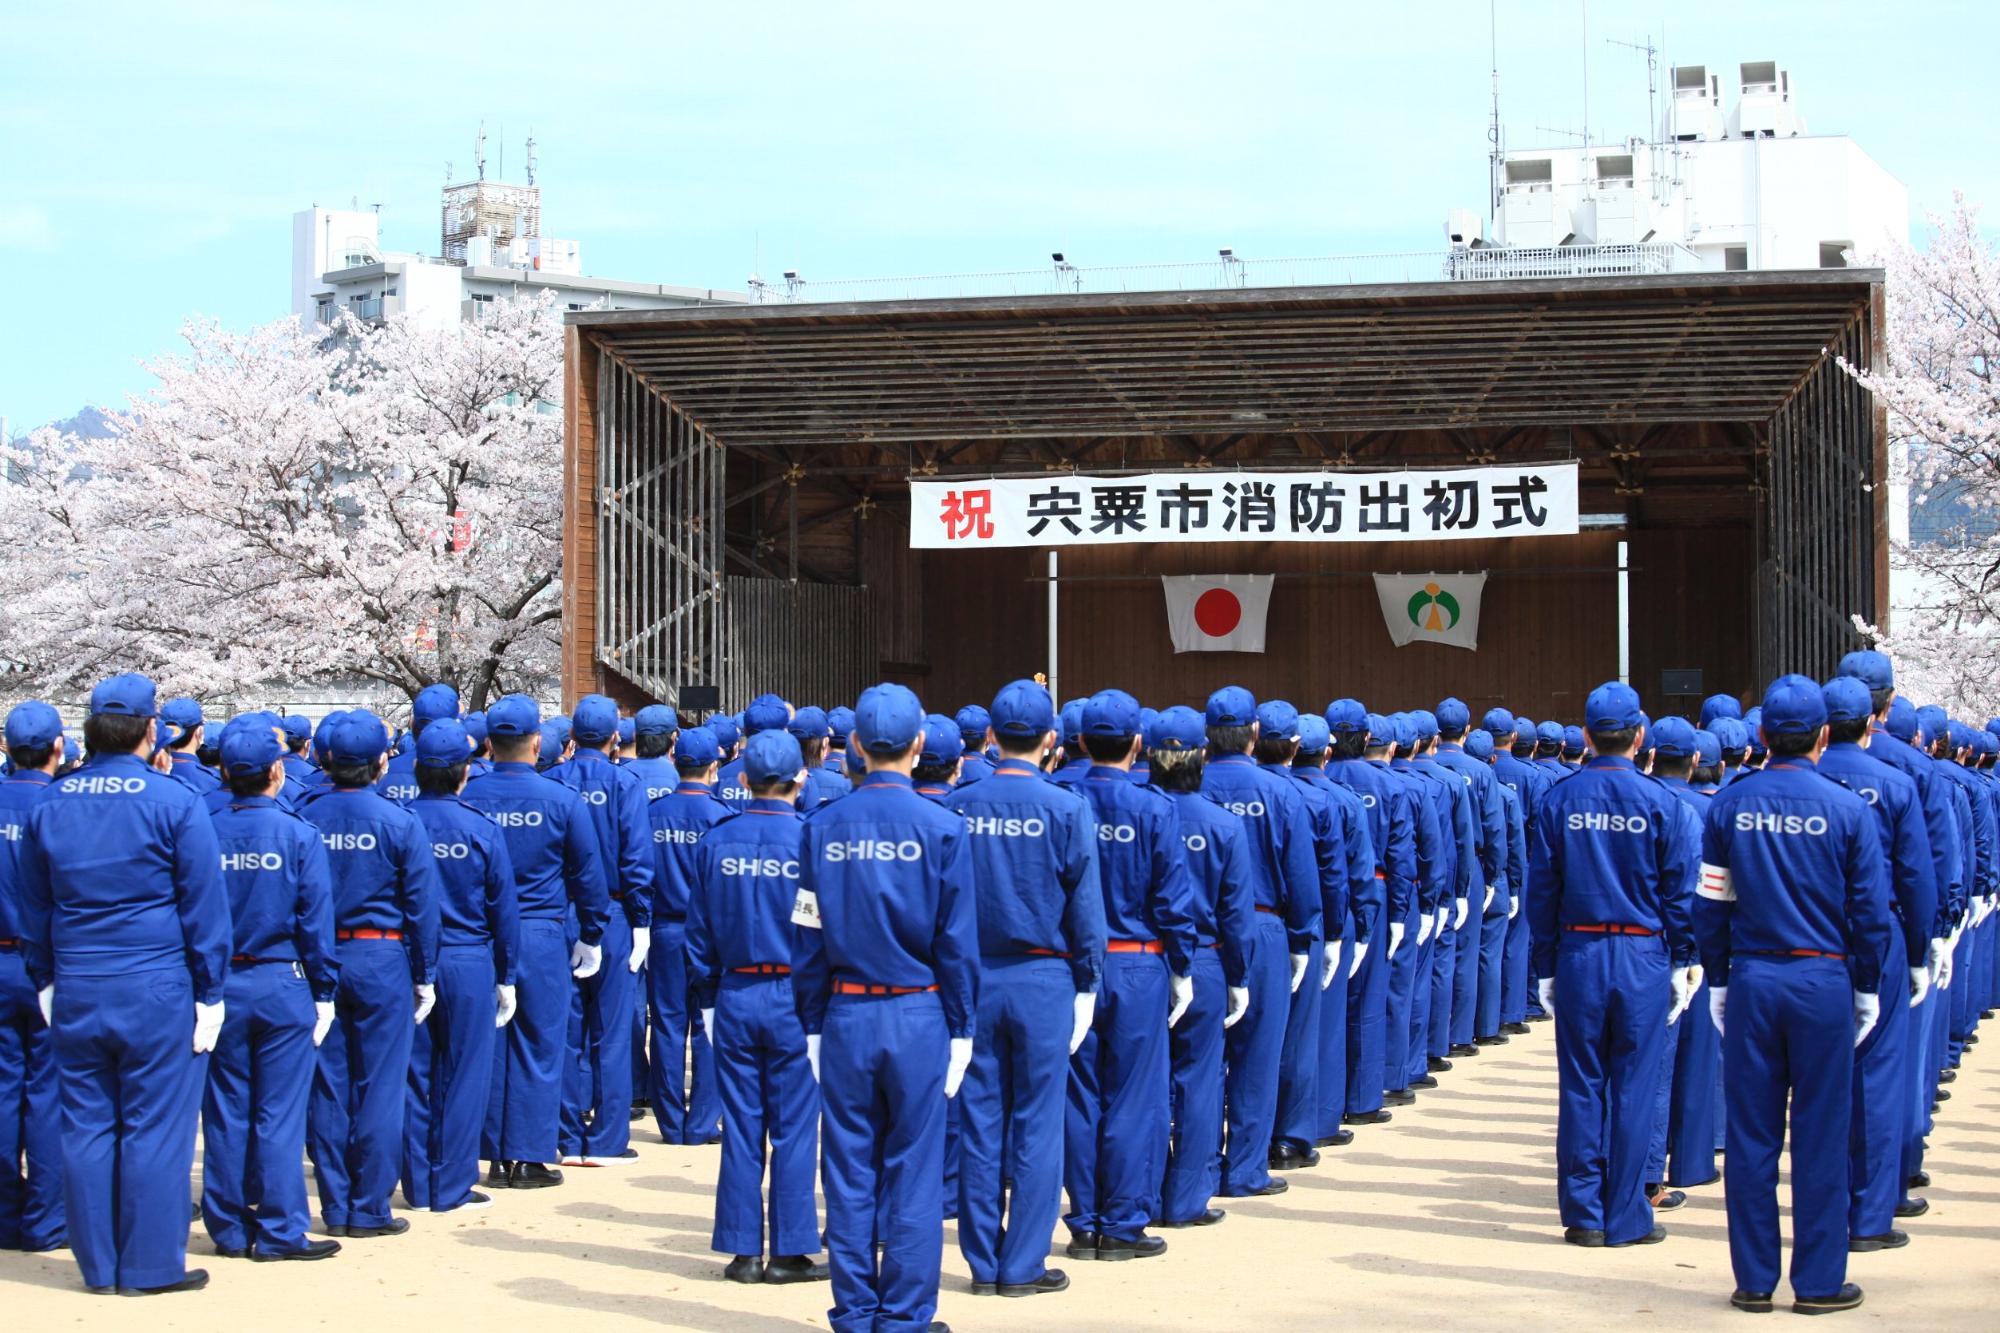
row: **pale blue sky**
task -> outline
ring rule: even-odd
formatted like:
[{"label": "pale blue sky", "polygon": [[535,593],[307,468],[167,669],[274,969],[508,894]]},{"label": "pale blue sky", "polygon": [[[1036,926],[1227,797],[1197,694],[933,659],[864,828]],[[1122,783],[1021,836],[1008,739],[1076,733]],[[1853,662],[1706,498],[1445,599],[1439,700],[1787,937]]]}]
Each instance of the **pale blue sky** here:
[{"label": "pale blue sky", "polygon": [[[7,0],[0,70],[0,409],[18,431],[93,404],[117,406],[148,382],[140,362],[171,349],[179,322],[196,313],[247,326],[287,312],[291,213],[312,203],[383,203],[387,246],[434,251],[444,163],[469,176],[475,127],[486,119],[492,175],[503,128],[510,179],[531,126],[540,145],[545,232],[580,240],[589,273],[739,289],[761,250],[763,272],[839,278],[1041,266],[1056,248],[1084,265],[1208,259],[1222,243],[1254,257],[1440,247],[1445,209],[1484,204],[1489,47],[1486,5],[1320,3],[805,4],[558,3],[96,3]],[[1909,186],[1915,211],[1948,208],[1951,188],[1995,202],[2000,174],[1988,129],[1995,33],[1994,11],[1969,3],[1591,2],[1586,44],[1576,1],[1500,0],[1502,103],[1510,147],[1551,139],[1535,127],[1581,125],[1586,48],[1593,138],[1645,132],[1644,58],[1603,39],[1665,35],[1666,64],[1775,59],[1788,67],[1813,132],[1847,132]]]}]

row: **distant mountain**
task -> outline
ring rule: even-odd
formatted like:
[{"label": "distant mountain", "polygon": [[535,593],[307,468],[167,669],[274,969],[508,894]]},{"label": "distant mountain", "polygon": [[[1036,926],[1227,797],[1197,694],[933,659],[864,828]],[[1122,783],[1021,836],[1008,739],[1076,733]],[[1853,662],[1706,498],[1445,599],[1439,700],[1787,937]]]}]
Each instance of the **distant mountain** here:
[{"label": "distant mountain", "polygon": [[86,407],[68,419],[50,423],[50,428],[62,433],[78,435],[84,438],[108,438],[118,434],[114,417],[98,407]]}]

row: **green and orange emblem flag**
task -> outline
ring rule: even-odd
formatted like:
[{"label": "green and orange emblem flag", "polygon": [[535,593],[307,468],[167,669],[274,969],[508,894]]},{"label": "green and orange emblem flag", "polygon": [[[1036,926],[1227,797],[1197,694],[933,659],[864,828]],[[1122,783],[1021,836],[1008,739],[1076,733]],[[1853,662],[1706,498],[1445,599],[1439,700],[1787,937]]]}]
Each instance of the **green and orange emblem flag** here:
[{"label": "green and orange emblem flag", "polygon": [[1373,575],[1391,641],[1399,647],[1424,641],[1476,651],[1478,628],[1485,573],[1430,573]]}]

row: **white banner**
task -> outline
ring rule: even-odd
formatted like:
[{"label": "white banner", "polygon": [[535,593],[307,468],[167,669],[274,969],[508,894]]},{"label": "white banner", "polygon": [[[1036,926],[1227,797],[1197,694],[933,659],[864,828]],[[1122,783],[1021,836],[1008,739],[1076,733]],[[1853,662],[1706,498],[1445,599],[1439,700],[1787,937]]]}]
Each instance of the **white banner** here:
[{"label": "white banner", "polygon": [[1171,636],[1175,653],[1214,651],[1264,652],[1268,606],[1273,583],[1272,575],[1215,575],[1211,576],[1162,576]]},{"label": "white banner", "polygon": [[1374,574],[1374,580],[1389,633],[1397,648],[1420,641],[1476,650],[1481,603],[1486,573]]},{"label": "white banner", "polygon": [[1046,478],[911,480],[911,546],[918,549],[1066,546],[1142,542],[1379,541],[1440,540],[1573,534],[1578,531],[1578,487],[1576,463],[1428,471],[1354,472],[1223,472],[1193,470],[1115,477],[1060,474]]}]

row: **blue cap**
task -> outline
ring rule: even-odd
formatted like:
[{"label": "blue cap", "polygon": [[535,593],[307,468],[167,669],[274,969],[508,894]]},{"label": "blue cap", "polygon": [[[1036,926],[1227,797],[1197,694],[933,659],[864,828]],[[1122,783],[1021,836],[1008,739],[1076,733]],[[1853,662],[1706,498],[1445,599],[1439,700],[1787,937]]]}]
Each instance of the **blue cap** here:
[{"label": "blue cap", "polygon": [[328,753],[333,762],[344,765],[372,764],[386,753],[389,742],[388,732],[382,720],[369,710],[359,709],[350,712],[334,728],[329,738]]},{"label": "blue cap", "polygon": [[1398,712],[1388,717],[1394,744],[1398,749],[1408,749],[1414,747],[1419,739],[1418,729],[1413,718],[1407,712]]},{"label": "blue cap", "polygon": [[781,726],[774,728],[766,728],[751,735],[743,749],[743,776],[747,783],[757,784],[788,781],[798,778],[804,768],[804,758],[797,738]]},{"label": "blue cap", "polygon": [[705,767],[718,761],[720,753],[720,747],[713,731],[706,726],[681,727],[676,740],[673,755],[676,767]]},{"label": "blue cap", "polygon": [[1857,650],[1843,656],[1837,669],[1837,675],[1859,679],[1870,691],[1894,688],[1894,671],[1892,662],[1887,655],[1875,650]]},{"label": "blue cap", "polygon": [[764,730],[775,729],[784,730],[792,718],[792,710],[784,701],[773,695],[761,696],[745,708],[743,715],[743,729],[746,734],[753,735]]},{"label": "blue cap", "polygon": [[1441,730],[1458,731],[1466,729],[1470,723],[1470,712],[1468,707],[1456,697],[1447,697],[1439,702],[1433,714]]},{"label": "blue cap", "polygon": [[472,748],[470,737],[460,719],[440,718],[432,721],[417,738],[415,744],[417,766],[427,768],[447,768],[469,761]]},{"label": "blue cap", "polygon": [[1827,723],[1828,712],[1821,686],[1809,677],[1793,673],[1781,676],[1767,689],[1761,709],[1761,727],[1770,734],[1808,734],[1816,732]]},{"label": "blue cap", "polygon": [[222,768],[233,777],[267,772],[283,756],[283,747],[271,729],[254,720],[239,717],[224,727],[218,746]]},{"label": "blue cap", "polygon": [[964,753],[964,742],[954,718],[941,714],[929,714],[925,718],[923,747],[921,753],[921,762],[927,765],[945,765],[957,761]]},{"label": "blue cap", "polygon": [[538,732],[541,742],[536,762],[539,766],[546,767],[556,762],[570,739],[571,727],[567,717],[556,715],[540,725]]},{"label": "blue cap", "polygon": [[1083,721],[1087,699],[1074,699],[1063,704],[1058,714],[1061,726],[1062,736],[1065,745],[1073,745],[1080,739],[1083,729]]},{"label": "blue cap", "polygon": [[1748,729],[1740,719],[1722,716],[1713,720],[1707,730],[1716,735],[1721,752],[1739,752],[1747,749],[1749,741]]},{"label": "blue cap", "polygon": [[1514,719],[1514,729],[1519,740],[1528,743],[1532,743],[1538,738],[1538,724],[1531,719],[1524,715],[1515,714]]},{"label": "blue cap", "polygon": [[1695,740],[1696,765],[1702,767],[1714,766],[1720,763],[1722,747],[1721,741],[1713,731],[1706,729],[1696,731]]},{"label": "blue cap", "polygon": [[961,708],[956,714],[954,719],[968,748],[972,748],[983,744],[987,732],[993,724],[989,710],[975,703]]},{"label": "blue cap", "polygon": [[153,718],[157,711],[155,686],[147,676],[139,673],[120,673],[99,683],[91,692],[88,715],[118,715]]},{"label": "blue cap", "polygon": [[795,710],[784,729],[801,741],[825,739],[831,734],[825,710],[809,705]]},{"label": "blue cap", "polygon": [[1583,753],[1587,747],[1587,739],[1583,728],[1573,725],[1563,727],[1563,747],[1566,752]]},{"label": "blue cap", "polygon": [[571,715],[573,736],[580,745],[600,745],[617,735],[619,720],[616,703],[602,694],[590,694],[579,700]]},{"label": "blue cap", "polygon": [[1470,730],[1467,734],[1463,743],[1464,752],[1471,757],[1483,761],[1490,760],[1494,752],[1494,741],[1492,733],[1482,728]]},{"label": "blue cap", "polygon": [[490,705],[486,715],[489,736],[510,736],[521,737],[535,734],[541,727],[539,707],[535,700],[526,694],[509,694]]},{"label": "blue cap", "polygon": [[1387,716],[1375,713],[1367,713],[1365,717],[1366,747],[1378,747],[1394,744],[1394,728]]},{"label": "blue cap", "polygon": [[460,710],[460,699],[456,690],[448,684],[438,683],[424,687],[414,698],[411,711],[413,721],[428,723],[433,720],[458,717]]},{"label": "blue cap", "polygon": [[1329,704],[1323,717],[1331,733],[1344,734],[1371,730],[1369,717],[1362,702],[1352,698],[1341,698]]},{"label": "blue cap", "polygon": [[1157,719],[1159,710],[1148,706],[1142,706],[1139,713],[1140,733],[1142,738],[1146,731]]},{"label": "blue cap", "polygon": [[1145,740],[1148,749],[1172,752],[1201,750],[1206,743],[1206,723],[1203,715],[1190,707],[1177,705],[1161,711],[1146,733]]},{"label": "blue cap", "polygon": [[1565,732],[1562,724],[1554,721],[1544,721],[1537,725],[1536,734],[1538,743],[1561,745],[1565,738]]},{"label": "blue cap", "polygon": [[1954,754],[1973,746],[1973,730],[1969,725],[1953,719],[1948,725],[1949,744]]},{"label": "blue cap", "polygon": [[740,727],[732,715],[718,713],[709,718],[706,725],[715,736],[722,750],[727,751],[736,746],[742,735]]},{"label": "blue cap", "polygon": [[996,735],[1018,740],[1031,740],[1055,730],[1057,722],[1053,700],[1044,686],[1030,679],[1018,679],[1002,687],[994,699],[989,714],[991,726]]},{"label": "blue cap", "polygon": [[1696,729],[1685,719],[1675,715],[1661,718],[1651,729],[1653,751],[1661,757],[1692,757],[1696,752]]},{"label": "blue cap", "polygon": [[5,740],[10,748],[41,748],[51,746],[63,735],[62,721],[56,709],[42,701],[30,700],[15,706],[7,715],[4,728]]},{"label": "blue cap", "polygon": [[1435,714],[1427,710],[1417,709],[1410,711],[1408,715],[1414,729],[1416,741],[1420,743],[1435,738],[1439,730]]},{"label": "blue cap", "polygon": [[1932,744],[1941,739],[1948,739],[1949,717],[1945,710],[1939,705],[1932,704],[1919,707],[1916,711],[1916,719],[1923,738],[1923,743],[1927,745]]},{"label": "blue cap", "polygon": [[1892,701],[1885,719],[1886,730],[1895,738],[1907,742],[1913,742],[1917,729],[1917,716],[1914,704],[1905,696],[1899,696]]},{"label": "blue cap", "polygon": [[1206,725],[1213,727],[1244,727],[1255,723],[1258,705],[1254,695],[1243,687],[1232,685],[1217,689],[1207,700],[1205,715]]},{"label": "blue cap", "polygon": [[1591,731],[1612,731],[1642,726],[1642,712],[1638,695],[1629,685],[1611,680],[1593,689],[1586,700],[1585,725]]},{"label": "blue cap", "polygon": [[855,713],[851,707],[837,706],[828,710],[827,716],[830,728],[835,735],[841,738],[844,748],[844,737],[854,729]]},{"label": "blue cap", "polygon": [[904,685],[883,682],[864,691],[857,703],[855,730],[862,750],[876,754],[894,754],[907,750],[923,729],[924,713],[917,696]]},{"label": "blue cap", "polygon": [[205,721],[201,705],[196,699],[183,696],[169,701],[159,708],[159,720],[174,727],[176,733],[171,743],[178,744]]},{"label": "blue cap", "polygon": [[1485,712],[1481,724],[1481,728],[1495,736],[1517,732],[1517,724],[1514,716],[1508,709],[1496,707]]},{"label": "blue cap", "polygon": [[284,730],[288,741],[295,743],[310,740],[315,732],[310,719],[301,714],[289,714],[282,719]]},{"label": "blue cap", "polygon": [[1312,713],[1303,713],[1298,718],[1296,728],[1299,743],[1298,748],[1300,753],[1309,756],[1321,754],[1329,748],[1331,740],[1330,731],[1323,717]]},{"label": "blue cap", "polygon": [[1732,695],[1718,693],[1710,696],[1704,700],[1699,717],[1700,726],[1706,728],[1718,718],[1742,719],[1742,709],[1739,700]]},{"label": "blue cap", "polygon": [[1101,737],[1137,736],[1140,732],[1140,706],[1136,698],[1124,691],[1115,688],[1102,690],[1089,697],[1084,706],[1082,734]]},{"label": "blue cap", "polygon": [[620,718],[617,727],[617,733],[621,748],[632,744],[636,738],[636,721],[632,718]]},{"label": "blue cap", "polygon": [[334,710],[324,715],[314,730],[313,741],[315,749],[324,752],[329,744],[332,731],[346,715],[346,710]]},{"label": "blue cap", "polygon": [[1761,731],[1763,711],[1760,705],[1747,710],[1743,719],[1745,726],[1750,750],[1753,755],[1766,753]]},{"label": "blue cap", "polygon": [[469,740],[475,748],[486,743],[490,733],[489,714],[485,711],[476,711],[465,714],[461,722]]},{"label": "blue cap", "polygon": [[1299,740],[1300,713],[1295,707],[1285,700],[1270,700],[1257,707],[1256,718],[1263,739],[1277,740]]},{"label": "blue cap", "polygon": [[1873,715],[1869,686],[1857,677],[1837,676],[1823,683],[1822,692],[1828,721],[1852,721],[1866,719]]},{"label": "blue cap", "polygon": [[671,707],[659,703],[642,708],[634,717],[636,735],[671,735],[679,729],[677,715]]}]

